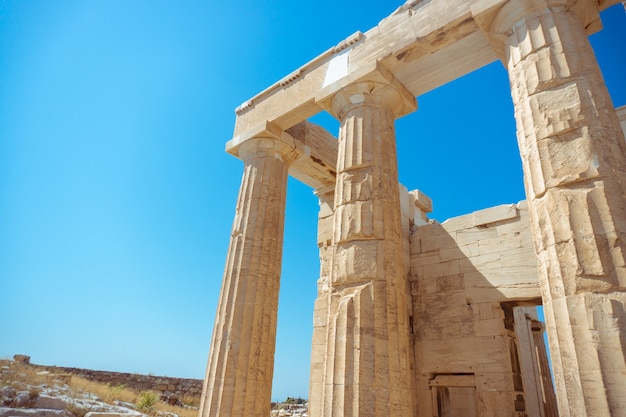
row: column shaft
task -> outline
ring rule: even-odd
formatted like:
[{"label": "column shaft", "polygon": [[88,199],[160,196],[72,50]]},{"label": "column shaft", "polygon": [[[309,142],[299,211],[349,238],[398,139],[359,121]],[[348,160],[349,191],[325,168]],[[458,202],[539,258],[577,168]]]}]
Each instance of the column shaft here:
[{"label": "column shaft", "polygon": [[237,205],[213,335],[201,403],[200,417],[268,417],[270,412],[271,391],[274,361],[279,285],[283,239],[284,215],[286,196],[287,166],[277,149],[277,142],[271,139],[255,138],[241,145],[239,153],[244,161],[244,172]]},{"label": "column shaft", "polygon": [[319,198],[320,208],[318,218],[318,242],[320,261],[320,277],[318,281],[318,290],[314,308],[312,343],[310,375],[309,400],[308,412],[310,416],[318,416],[322,415],[324,385],[325,359],[327,343],[327,338],[330,291],[332,256],[333,249],[332,242],[334,206],[334,187],[327,187],[314,191]]},{"label": "column shaft", "polygon": [[341,121],[336,183],[331,287],[322,416],[360,417],[375,416],[411,416],[413,412],[410,360],[410,337],[403,258],[394,121],[395,117],[392,104],[369,95],[374,88],[357,88],[353,90],[349,88],[334,99],[334,107]]},{"label": "column shaft", "polygon": [[[526,6],[514,10],[534,10],[529,15],[505,19],[514,22],[508,32],[507,59],[531,220],[539,263],[541,282],[560,416],[626,416],[626,364],[624,358],[626,334],[626,143],[610,98],[580,18],[562,3],[539,6],[540,0],[527,7],[526,2],[510,1],[512,11],[520,2]],[[591,3],[579,2],[577,10],[590,9]]]}]

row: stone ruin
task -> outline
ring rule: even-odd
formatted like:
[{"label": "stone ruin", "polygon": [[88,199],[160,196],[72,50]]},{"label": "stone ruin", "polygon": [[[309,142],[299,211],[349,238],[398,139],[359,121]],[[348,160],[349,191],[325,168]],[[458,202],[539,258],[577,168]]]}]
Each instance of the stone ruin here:
[{"label": "stone ruin", "polygon": [[[599,12],[619,2],[611,0],[411,0],[366,33],[358,32],[236,108],[235,132],[225,149],[245,163],[206,373],[200,415],[214,417],[268,417],[273,370],[287,177],[291,176],[312,187],[319,198],[318,237],[321,267],[314,317],[309,400],[311,417],[588,416],[626,416],[626,140],[626,108],[614,109],[587,35],[601,29]],[[409,191],[398,183],[394,120],[416,110],[416,97],[499,59],[509,73],[527,200],[456,217],[441,224],[427,221],[431,200],[419,191]],[[324,110],[340,120],[339,138],[306,120]],[[544,307],[554,381],[548,367],[543,324],[536,319],[535,306]]]}]

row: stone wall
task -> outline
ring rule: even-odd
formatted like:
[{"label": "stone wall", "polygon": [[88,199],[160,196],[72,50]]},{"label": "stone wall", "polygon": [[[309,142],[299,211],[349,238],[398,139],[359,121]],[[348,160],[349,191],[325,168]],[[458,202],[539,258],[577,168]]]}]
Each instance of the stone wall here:
[{"label": "stone wall", "polygon": [[475,416],[521,416],[544,407],[537,395],[531,396],[535,403],[530,404],[531,397],[525,391],[536,390],[530,377],[525,387],[522,381],[523,369],[532,370],[532,364],[525,366],[519,355],[519,335],[514,326],[514,309],[519,305],[539,305],[541,296],[526,202],[515,205],[504,205],[453,218],[441,224],[434,222],[423,225],[415,225],[411,237],[411,289],[413,306],[412,323],[415,351],[415,362],[419,417],[430,417],[443,408],[454,415]]},{"label": "stone wall", "polygon": [[200,397],[202,390],[203,381],[200,379],[180,378],[161,376],[145,375],[128,373],[104,371],[65,367],[40,366],[50,372],[56,374],[69,374],[79,376],[88,380],[106,384],[117,385],[124,385],[128,388],[138,391],[156,391],[170,398],[172,394],[179,398],[186,396]]}]

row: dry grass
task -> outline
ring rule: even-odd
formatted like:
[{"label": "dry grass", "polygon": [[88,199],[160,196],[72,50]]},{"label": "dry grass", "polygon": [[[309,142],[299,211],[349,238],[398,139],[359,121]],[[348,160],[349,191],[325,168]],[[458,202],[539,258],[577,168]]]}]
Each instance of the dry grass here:
[{"label": "dry grass", "polygon": [[135,404],[138,397],[138,393],[121,385],[113,386],[92,381],[83,378],[72,374],[69,381],[67,384],[74,392],[83,392],[97,395],[102,401],[112,405],[114,401],[121,401]]},{"label": "dry grass", "polygon": [[199,407],[200,403],[200,397],[197,396],[185,395],[179,400],[184,404],[194,407]]},{"label": "dry grass", "polygon": [[42,370],[24,364],[10,361],[6,361],[0,361],[0,365],[9,367],[10,373],[0,373],[0,382],[4,385],[10,385],[16,388],[24,388],[29,386],[45,384],[49,384],[51,381],[50,375],[46,375],[38,373]]},{"label": "dry grass", "polygon": [[[44,384],[52,386],[59,383],[63,383],[69,386],[72,391],[77,394],[87,393],[96,395],[103,402],[113,405],[115,401],[120,401],[133,404],[137,404],[144,393],[137,392],[122,385],[114,385],[99,383],[74,375],[55,375],[43,372],[43,369],[39,367],[7,360],[0,360],[0,366],[9,366],[9,371],[4,370],[0,375],[0,387],[10,385],[17,389],[23,389]],[[198,410],[171,405],[159,400],[153,406],[141,411],[157,417],[160,413],[171,413],[183,417],[197,417]],[[184,404],[196,407],[200,398],[185,396],[180,400]],[[69,411],[77,417],[83,417],[86,411],[76,407]]]}]

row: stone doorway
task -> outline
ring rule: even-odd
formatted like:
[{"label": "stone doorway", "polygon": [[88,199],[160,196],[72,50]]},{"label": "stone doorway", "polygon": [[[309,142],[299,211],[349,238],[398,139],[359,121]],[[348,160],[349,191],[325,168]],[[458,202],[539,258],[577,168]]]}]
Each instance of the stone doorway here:
[{"label": "stone doorway", "polygon": [[436,417],[477,417],[475,376],[472,374],[440,374],[434,376],[429,385],[432,391],[433,409]]}]

